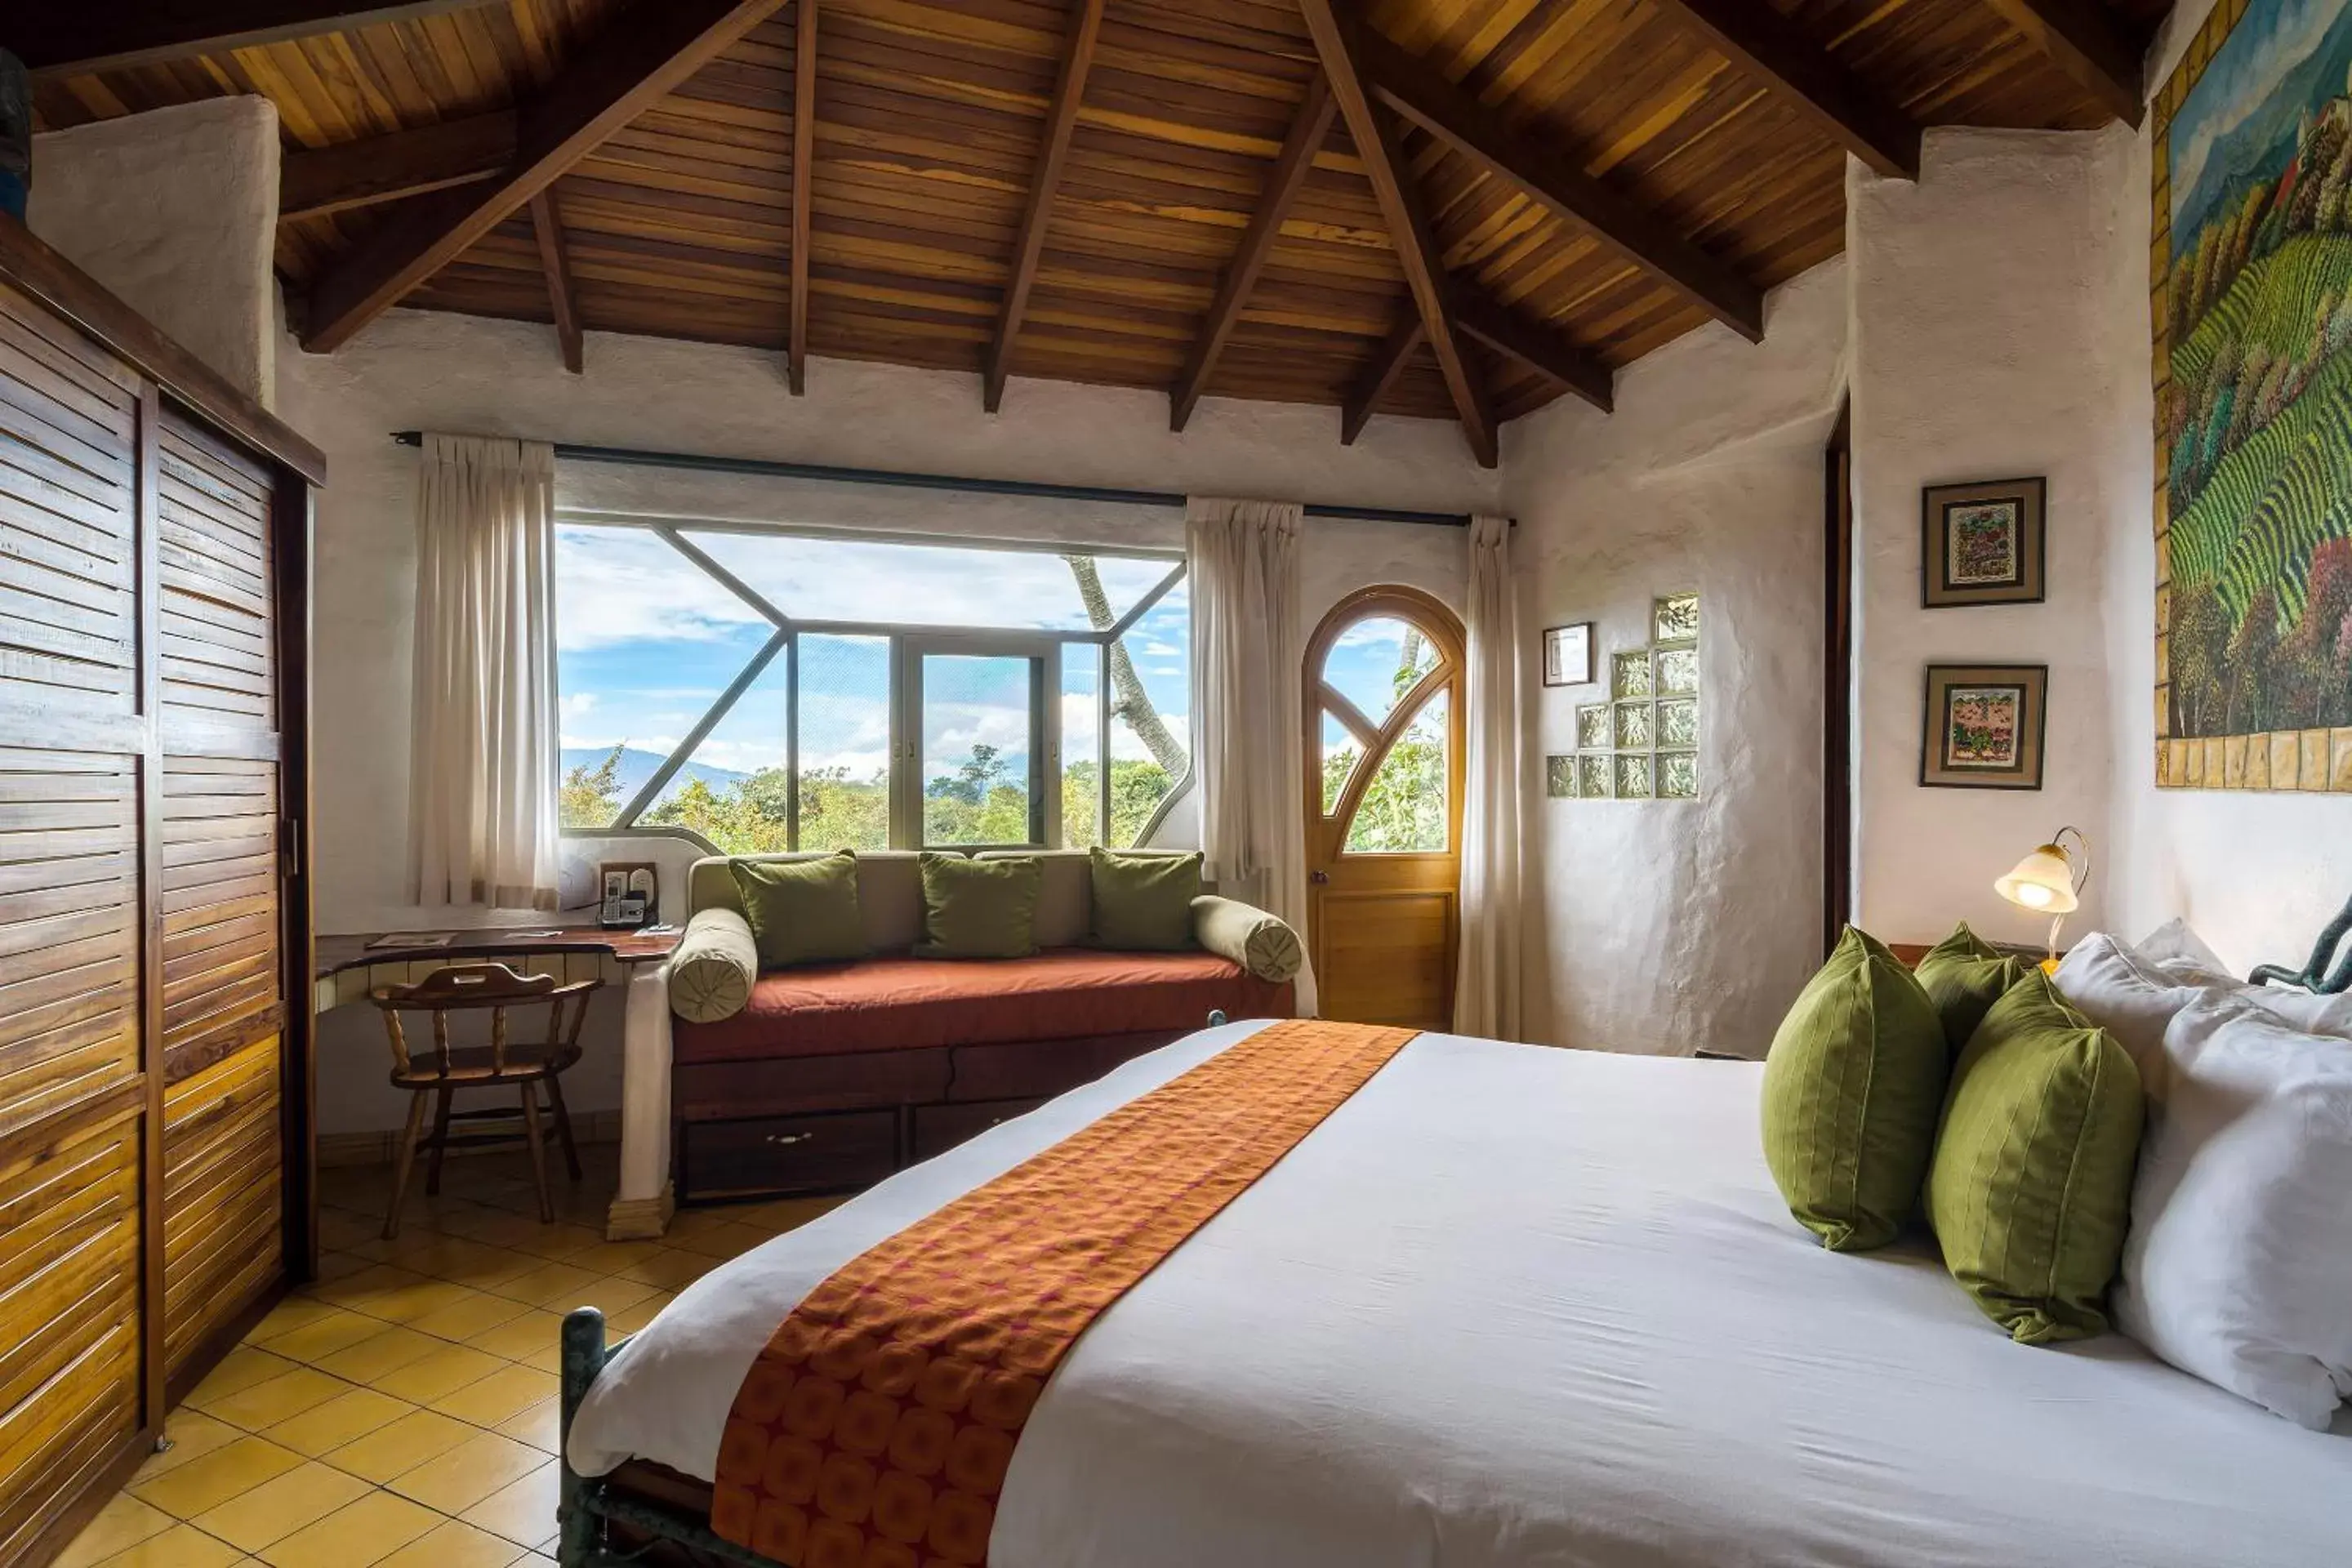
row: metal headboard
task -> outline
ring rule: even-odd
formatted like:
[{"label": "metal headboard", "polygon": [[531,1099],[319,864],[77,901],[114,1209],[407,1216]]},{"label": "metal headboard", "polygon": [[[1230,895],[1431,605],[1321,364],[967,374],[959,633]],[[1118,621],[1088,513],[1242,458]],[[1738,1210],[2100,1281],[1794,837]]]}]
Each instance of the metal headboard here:
[{"label": "metal headboard", "polygon": [[[2340,962],[2336,962],[2337,951],[2352,930],[2352,900],[2323,931],[2305,966],[2299,972],[2269,963],[2253,969],[2250,977],[2253,983],[2299,986],[2317,994],[2342,994],[2352,988],[2352,952],[2347,952]],[[2328,971],[2331,962],[2336,963],[2332,972]]]}]

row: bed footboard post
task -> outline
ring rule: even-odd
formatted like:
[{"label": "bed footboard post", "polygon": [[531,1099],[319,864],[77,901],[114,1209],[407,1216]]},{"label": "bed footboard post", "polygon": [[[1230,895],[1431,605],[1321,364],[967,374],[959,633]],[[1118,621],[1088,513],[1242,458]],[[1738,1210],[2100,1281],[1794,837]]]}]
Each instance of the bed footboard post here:
[{"label": "bed footboard post", "polygon": [[586,1480],[573,1470],[568,1458],[569,1436],[576,1415],[592,1384],[603,1369],[607,1354],[604,1315],[594,1308],[579,1308],[567,1314],[561,1331],[560,1420],[559,1561],[562,1568],[587,1568],[598,1533],[596,1520],[583,1505]]}]

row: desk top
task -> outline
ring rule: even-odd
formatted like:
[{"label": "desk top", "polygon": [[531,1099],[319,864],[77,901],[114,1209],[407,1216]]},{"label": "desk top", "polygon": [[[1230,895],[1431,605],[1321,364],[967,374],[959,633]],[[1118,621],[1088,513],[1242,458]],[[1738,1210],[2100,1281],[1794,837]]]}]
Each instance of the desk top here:
[{"label": "desk top", "polygon": [[532,953],[588,952],[606,953],[624,965],[661,962],[669,956],[684,934],[677,928],[656,934],[589,926],[524,926],[507,928],[484,928],[456,931],[450,942],[426,945],[370,948],[382,933],[319,936],[314,942],[314,979],[372,964],[448,959],[453,961]]}]

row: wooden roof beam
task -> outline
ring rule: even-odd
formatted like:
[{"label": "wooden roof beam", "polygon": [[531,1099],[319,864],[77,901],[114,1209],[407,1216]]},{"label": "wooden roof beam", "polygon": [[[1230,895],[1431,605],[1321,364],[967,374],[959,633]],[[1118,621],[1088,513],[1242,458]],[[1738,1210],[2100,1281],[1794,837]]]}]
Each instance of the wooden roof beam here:
[{"label": "wooden roof beam", "polygon": [[1484,296],[1465,289],[1456,293],[1456,316],[1463,331],[1491,349],[1523,364],[1606,414],[1613,408],[1613,373],[1549,324],[1531,321]]},{"label": "wooden roof beam", "polygon": [[1337,10],[1334,0],[1302,0],[1301,6],[1334,97],[1375,191],[1418,314],[1475,457],[1483,467],[1496,467],[1499,458],[1496,427],[1484,389],[1457,337],[1439,253],[1418,189],[1409,177],[1394,118],[1373,103],[1356,50],[1372,37]]},{"label": "wooden roof beam", "polygon": [[1311,79],[1233,262],[1228,266],[1171,397],[1171,429],[1181,433],[1205,389],[1279,235],[1284,217],[1312,169],[1315,157],[1327,140],[1338,109],[1326,77],[1319,69]]},{"label": "wooden roof beam", "polygon": [[509,163],[516,151],[517,116],[508,109],[314,149],[290,150],[282,156],[278,218],[282,221],[325,215],[400,199],[490,178]]},{"label": "wooden roof beam", "polygon": [[1754,0],[1654,0],[1667,14],[1743,73],[1761,83],[1839,144],[1883,175],[1916,179],[1919,166],[1921,127],[1840,63],[1780,12]]},{"label": "wooden roof beam", "polygon": [[2145,107],[2144,44],[2127,37],[2099,0],[1989,0],[1994,8],[2114,116],[2137,128],[2141,122]]},{"label": "wooden roof beam", "polygon": [[439,192],[410,221],[388,225],[315,283],[302,342],[310,352],[330,352],[465,251],[611,135],[780,8],[783,0],[664,0],[629,7],[539,95],[518,107],[517,153],[497,176]]},{"label": "wooden roof beam", "polygon": [[999,410],[1009,374],[1012,355],[1040,264],[1055,195],[1066,158],[1102,26],[1105,0],[1076,0],[1076,14],[1069,29],[1056,85],[1049,105],[1044,135],[996,331],[983,375],[983,405],[990,414]]},{"label": "wooden roof beam", "polygon": [[1417,311],[1408,311],[1396,324],[1365,368],[1341,406],[1341,444],[1353,446],[1380,404],[1394,386],[1413,353],[1426,342],[1425,328]]},{"label": "wooden roof beam", "polygon": [[798,397],[805,393],[808,350],[808,321],[814,187],[818,7],[819,0],[796,0],[794,61],[793,126],[789,153],[792,202],[792,230],[790,261],[790,318],[787,353],[787,377],[790,394]]},{"label": "wooden roof beam", "polygon": [[576,375],[583,371],[583,338],[560,212],[552,186],[533,195],[529,205],[562,359],[566,370]]},{"label": "wooden roof beam", "polygon": [[[1476,166],[1512,184],[1538,204],[1753,342],[1762,339],[1762,290],[1676,233],[1661,218],[1606,187],[1570,160],[1521,134],[1500,115],[1426,64],[1371,30],[1353,29],[1366,86],[1384,101]],[[1330,0],[1305,0],[1310,14],[1330,10]]]},{"label": "wooden roof beam", "polygon": [[404,3],[356,3],[352,0],[148,0],[140,4],[26,0],[6,27],[5,44],[36,76],[65,77],[131,68],[478,7],[491,0],[408,0]]}]

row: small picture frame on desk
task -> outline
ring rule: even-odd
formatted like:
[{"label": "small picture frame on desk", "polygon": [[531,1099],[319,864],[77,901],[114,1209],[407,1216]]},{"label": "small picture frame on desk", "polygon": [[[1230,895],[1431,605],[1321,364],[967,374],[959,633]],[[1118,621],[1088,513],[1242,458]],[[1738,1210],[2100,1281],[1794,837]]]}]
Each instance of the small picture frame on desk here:
[{"label": "small picture frame on desk", "polygon": [[604,863],[600,868],[599,925],[607,930],[637,930],[654,923],[658,918],[658,868],[651,862]]}]

